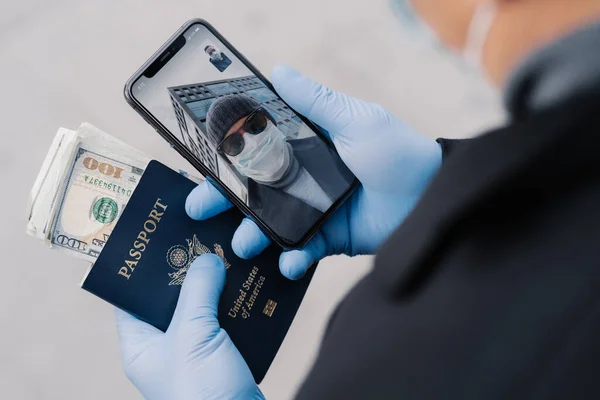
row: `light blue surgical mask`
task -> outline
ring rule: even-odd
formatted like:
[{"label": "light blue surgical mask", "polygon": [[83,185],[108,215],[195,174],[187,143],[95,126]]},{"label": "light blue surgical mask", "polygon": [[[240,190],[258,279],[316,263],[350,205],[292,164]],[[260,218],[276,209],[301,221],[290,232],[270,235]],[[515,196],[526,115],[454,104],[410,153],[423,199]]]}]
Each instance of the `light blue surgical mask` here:
[{"label": "light blue surgical mask", "polygon": [[[462,53],[462,59],[470,65],[482,69],[482,60],[484,47],[491,28],[496,16],[496,6],[494,0],[489,0],[477,7],[468,29],[465,47]],[[403,28],[412,39],[417,39],[425,44],[430,46],[450,58],[454,58],[455,52],[442,42],[434,31],[422,19],[415,10],[409,0],[392,0],[392,5]]]}]

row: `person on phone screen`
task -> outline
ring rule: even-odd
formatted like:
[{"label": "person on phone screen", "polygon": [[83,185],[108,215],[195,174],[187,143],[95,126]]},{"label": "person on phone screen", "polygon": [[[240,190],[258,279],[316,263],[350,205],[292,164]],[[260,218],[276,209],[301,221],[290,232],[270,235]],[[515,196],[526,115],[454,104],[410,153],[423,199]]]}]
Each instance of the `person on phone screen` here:
[{"label": "person on phone screen", "polygon": [[223,52],[216,48],[212,45],[207,45],[204,50],[209,57],[210,63],[217,68],[220,72],[224,72],[233,62]]},{"label": "person on phone screen", "polygon": [[301,139],[288,140],[269,113],[254,99],[246,95],[234,94],[219,98],[211,106],[207,114],[207,126],[208,134],[220,155],[242,175],[248,178],[248,197],[249,207],[277,233],[290,240],[298,240],[300,235],[316,222],[348,188],[354,177],[335,152],[327,146],[323,140],[315,135]]}]

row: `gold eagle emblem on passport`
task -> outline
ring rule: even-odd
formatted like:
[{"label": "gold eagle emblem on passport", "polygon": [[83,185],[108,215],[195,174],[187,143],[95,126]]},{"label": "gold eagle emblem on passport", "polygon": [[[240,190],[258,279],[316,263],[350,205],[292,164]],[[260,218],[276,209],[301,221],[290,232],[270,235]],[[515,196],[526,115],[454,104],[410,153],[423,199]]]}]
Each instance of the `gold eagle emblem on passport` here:
[{"label": "gold eagle emblem on passport", "polygon": [[187,246],[181,245],[180,244],[172,246],[167,252],[166,257],[166,262],[175,272],[168,273],[168,277],[172,279],[168,286],[182,285],[188,270],[193,261],[199,256],[205,254],[214,253],[222,259],[227,269],[229,269],[231,265],[226,259],[222,246],[218,244],[214,244],[214,252],[204,245],[198,240],[195,234],[192,239],[186,239]]}]

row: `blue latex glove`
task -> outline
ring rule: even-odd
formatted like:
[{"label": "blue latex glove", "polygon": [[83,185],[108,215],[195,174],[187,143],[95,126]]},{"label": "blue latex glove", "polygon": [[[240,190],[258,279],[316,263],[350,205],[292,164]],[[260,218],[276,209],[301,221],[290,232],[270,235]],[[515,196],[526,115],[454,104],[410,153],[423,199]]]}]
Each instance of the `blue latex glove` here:
[{"label": "blue latex glove", "polygon": [[[395,230],[413,208],[431,179],[440,167],[442,160],[441,148],[436,142],[416,132],[378,105],[361,101],[331,90],[304,77],[294,70],[287,67],[278,67],[272,72],[271,80],[278,93],[290,106],[327,131],[342,159],[363,185],[327,221],[310,242],[303,249],[284,252],[280,259],[280,271],[290,279],[300,279],[312,264],[326,256],[336,254],[356,255],[363,254],[373,254],[381,243]],[[212,185],[206,182],[199,185],[188,197],[186,207],[189,216],[195,219],[207,219],[231,207],[231,203]],[[252,258],[264,250],[271,243],[253,221],[245,218],[232,239],[233,250],[240,258]]]},{"label": "blue latex glove", "polygon": [[217,319],[217,306],[225,281],[225,267],[221,259],[215,255],[202,255],[191,265],[184,282],[173,319],[166,334],[118,309],[117,310],[117,325],[121,346],[124,369],[128,377],[147,400],[250,399],[264,399],[245,362],[225,331],[219,327]]}]

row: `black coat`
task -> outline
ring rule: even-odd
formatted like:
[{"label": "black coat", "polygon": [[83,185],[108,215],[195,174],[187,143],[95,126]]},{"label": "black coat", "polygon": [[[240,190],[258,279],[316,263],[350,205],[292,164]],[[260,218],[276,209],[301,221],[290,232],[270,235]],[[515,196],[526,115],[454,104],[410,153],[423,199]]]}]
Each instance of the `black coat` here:
[{"label": "black coat", "polygon": [[328,328],[318,359],[298,395],[300,399],[575,399],[600,399],[600,86],[549,110],[523,116],[506,127],[469,141],[443,141],[445,163],[413,212],[380,250],[373,271],[356,286],[338,308]]},{"label": "black coat", "polygon": [[[249,207],[280,236],[290,241],[295,242],[299,241],[308,231],[322,217],[323,213],[304,202],[280,190],[261,184],[249,179],[248,186]],[[314,135],[313,137],[298,139],[288,141],[292,147],[294,155],[299,163],[315,180],[329,197],[333,199],[338,199],[349,189],[355,178],[334,150],[326,146],[324,142]]]}]

